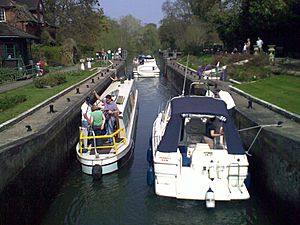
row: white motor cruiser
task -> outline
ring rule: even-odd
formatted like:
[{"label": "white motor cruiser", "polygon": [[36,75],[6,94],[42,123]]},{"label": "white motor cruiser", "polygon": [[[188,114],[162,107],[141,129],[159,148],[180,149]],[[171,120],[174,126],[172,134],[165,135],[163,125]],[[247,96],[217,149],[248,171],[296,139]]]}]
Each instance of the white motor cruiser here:
[{"label": "white motor cruiser", "polygon": [[[151,163],[148,172],[148,184],[154,183],[156,195],[172,197],[180,199],[206,200],[206,206],[210,208],[215,207],[215,201],[223,201],[247,199],[251,197],[250,196],[245,183],[248,173],[248,160],[244,150],[237,130],[232,119],[229,115],[224,101],[212,97],[192,96],[175,97],[169,101],[165,110],[159,113],[153,125],[152,137],[148,154],[148,159]],[[207,124],[213,117],[216,120],[215,125],[217,130],[223,130],[218,138],[211,139],[211,143],[208,142],[207,133]]]},{"label": "white motor cruiser", "polygon": [[[113,82],[103,93],[100,98],[103,99],[107,95],[111,95],[116,104],[120,112],[116,117],[116,122],[115,133],[108,135],[95,136],[94,131],[89,137],[87,129],[80,127],[80,133],[79,142],[76,148],[77,157],[82,167],[82,171],[87,174],[93,175],[97,179],[101,177],[101,175],[113,172],[117,170],[127,163],[131,157],[133,153],[135,129],[138,113],[138,91],[135,86],[133,78],[132,80],[118,81]],[[97,146],[97,139],[103,140],[103,145]],[[113,144],[104,144],[109,139],[113,139]],[[92,146],[87,142],[93,142]]]},{"label": "white motor cruiser", "polygon": [[144,56],[146,55],[140,55],[138,58],[133,60],[133,73],[134,77],[159,77],[160,75],[160,70],[158,66],[157,65],[155,58],[150,55]]}]

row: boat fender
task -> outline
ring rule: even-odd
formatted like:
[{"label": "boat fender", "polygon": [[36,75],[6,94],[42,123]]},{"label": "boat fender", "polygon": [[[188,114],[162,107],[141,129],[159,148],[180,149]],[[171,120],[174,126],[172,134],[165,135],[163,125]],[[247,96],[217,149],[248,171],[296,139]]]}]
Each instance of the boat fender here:
[{"label": "boat fender", "polygon": [[149,166],[148,170],[147,171],[147,183],[150,187],[151,186],[154,184],[154,171],[152,166]]},{"label": "boat fender", "polygon": [[98,165],[94,165],[92,169],[92,174],[93,180],[97,181],[101,179],[102,175],[102,166],[97,164]]},{"label": "boat fender", "polygon": [[147,151],[147,160],[151,165],[153,162],[153,158],[152,149],[150,145]]},{"label": "boat fender", "polygon": [[205,199],[206,201],[206,207],[209,208],[215,208],[215,196],[213,191],[210,187],[206,193]]}]

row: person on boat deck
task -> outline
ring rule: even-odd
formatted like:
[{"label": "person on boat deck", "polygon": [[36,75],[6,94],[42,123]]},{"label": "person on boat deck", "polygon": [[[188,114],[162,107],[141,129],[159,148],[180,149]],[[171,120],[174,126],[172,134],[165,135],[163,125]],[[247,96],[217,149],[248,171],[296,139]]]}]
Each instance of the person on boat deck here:
[{"label": "person on boat deck", "polygon": [[[81,106],[81,117],[82,127],[87,129],[88,135],[89,137],[91,134],[91,129],[88,122],[90,120],[91,116],[91,102],[90,97],[86,97],[85,101]],[[90,145],[90,141],[88,138],[87,143],[89,145]]]},{"label": "person on boat deck", "polygon": [[[107,123],[107,134],[112,134],[114,133],[114,129],[116,118],[116,114],[120,112],[119,111],[117,105],[112,99],[111,95],[107,95],[106,98],[106,102],[104,110],[105,111],[105,115]],[[113,144],[113,141],[111,137],[109,140],[108,140],[110,144]]]},{"label": "person on boat deck", "polygon": [[90,97],[86,97],[85,101],[81,106],[82,126],[83,127],[87,129],[89,129],[89,126],[88,121],[90,120],[91,116],[91,104]]},{"label": "person on boat deck", "polygon": [[[105,119],[106,121],[104,114],[101,110],[99,110],[98,106],[94,105],[92,107],[91,119],[90,117],[89,123],[92,127],[92,128],[94,132],[96,137],[97,136],[104,135],[106,132],[104,128],[105,128]],[[101,146],[103,143],[103,139],[99,138],[97,138],[96,141],[96,146]],[[94,143],[93,140],[92,143]]]},{"label": "person on boat deck", "polygon": [[211,118],[207,121],[206,126],[206,137],[205,135],[204,139],[211,149],[214,147],[214,138],[217,137],[221,137],[219,136],[223,135],[223,131],[222,129],[220,133],[216,133],[216,126],[214,122],[215,122],[215,117],[214,117],[212,118]]}]

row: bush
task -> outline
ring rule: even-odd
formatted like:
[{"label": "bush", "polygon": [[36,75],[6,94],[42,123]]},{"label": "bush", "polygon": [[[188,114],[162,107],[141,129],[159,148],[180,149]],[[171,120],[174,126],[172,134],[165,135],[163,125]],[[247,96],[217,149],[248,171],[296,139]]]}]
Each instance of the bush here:
[{"label": "bush", "polygon": [[36,77],[38,78],[34,79],[34,83],[35,87],[39,88],[52,87],[59,85],[66,82],[66,75],[62,74],[52,74],[42,77]]},{"label": "bush", "polygon": [[45,58],[48,65],[55,66],[63,65],[62,64],[62,47],[60,46],[47,46],[39,44],[34,44],[36,45],[32,45],[32,53],[34,61],[36,62],[43,58]]},{"label": "bush", "polygon": [[0,98],[0,112],[1,112],[8,109],[13,107],[18,104],[23,102],[26,101],[26,96],[24,95],[16,95],[12,96],[5,96]]},{"label": "bush", "polygon": [[13,80],[15,79],[18,74],[18,71],[16,69],[6,68],[0,68],[0,83],[2,83],[6,81]]}]

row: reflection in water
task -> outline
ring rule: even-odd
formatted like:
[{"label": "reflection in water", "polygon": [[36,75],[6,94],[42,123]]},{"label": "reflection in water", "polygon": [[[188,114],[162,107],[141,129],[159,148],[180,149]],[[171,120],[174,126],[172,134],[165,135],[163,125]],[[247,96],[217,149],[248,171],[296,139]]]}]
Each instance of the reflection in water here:
[{"label": "reflection in water", "polygon": [[152,188],[148,188],[146,180],[146,173],[148,166],[146,159],[146,151],[148,147],[153,122],[159,110],[158,108],[165,105],[166,101],[177,94],[175,92],[163,78],[158,79],[150,78],[137,80],[137,85],[139,92],[139,114],[134,154],[134,159],[123,169],[115,173],[103,176],[101,182],[93,182],[92,177],[81,173],[79,163],[75,161],[71,172],[66,178],[63,186],[59,194],[54,200],[43,222],[44,225],[63,224],[69,225],[76,224],[126,224],[130,225],[137,224],[212,224],[216,225],[231,224],[241,225],[260,224],[274,224],[267,215],[269,215],[262,206],[263,205],[252,193],[252,197],[249,201],[217,202],[215,210],[206,210],[204,201],[179,200],[170,198],[156,196]]}]

